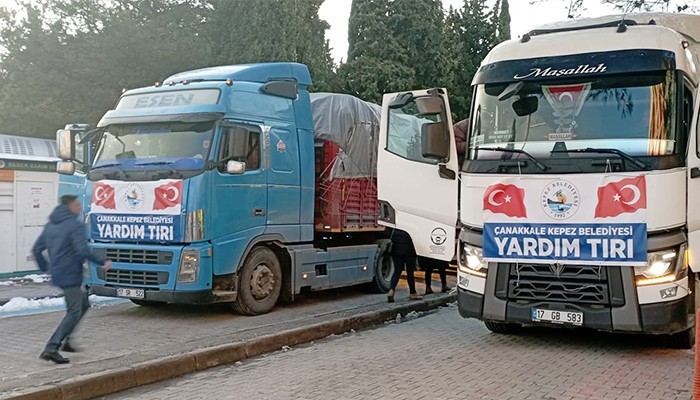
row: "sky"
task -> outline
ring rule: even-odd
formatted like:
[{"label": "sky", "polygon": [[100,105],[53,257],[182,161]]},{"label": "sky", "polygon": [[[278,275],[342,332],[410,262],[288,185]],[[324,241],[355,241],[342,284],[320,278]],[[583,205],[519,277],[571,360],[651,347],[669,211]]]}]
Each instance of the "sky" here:
[{"label": "sky", "polygon": [[[566,19],[570,0],[549,0],[545,2],[530,5],[531,0],[509,0],[509,4],[511,19],[511,31],[513,38],[517,38],[534,27],[546,23]],[[327,21],[332,27],[326,31],[326,37],[330,43],[332,56],[337,63],[346,59],[347,49],[347,33],[348,21],[352,0],[326,0],[319,12],[321,18]],[[602,5],[598,0],[587,0],[587,9],[581,11],[581,17],[588,17],[606,15],[616,13],[611,7]],[[442,0],[445,9],[450,7],[460,8],[465,0]]]}]

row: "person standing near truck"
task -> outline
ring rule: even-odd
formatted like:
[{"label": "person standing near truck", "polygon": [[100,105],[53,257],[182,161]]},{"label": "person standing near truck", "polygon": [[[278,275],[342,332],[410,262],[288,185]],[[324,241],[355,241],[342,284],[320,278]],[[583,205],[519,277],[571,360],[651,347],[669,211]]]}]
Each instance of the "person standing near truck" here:
[{"label": "person standing near truck", "polygon": [[402,273],[405,267],[407,276],[407,280],[409,288],[409,300],[419,300],[423,297],[418,295],[416,291],[414,272],[416,264],[416,252],[410,235],[404,231],[393,229],[391,233],[392,249],[391,253],[394,265],[394,272],[391,281],[389,291],[387,295],[388,302],[394,302],[395,289]]},{"label": "person standing near truck", "polygon": [[[40,356],[41,359],[60,364],[68,363],[70,359],[63,357],[58,351],[60,347],[62,351],[75,352],[76,348],[72,346],[69,337],[90,306],[87,292],[83,286],[83,263],[87,259],[104,266],[105,270],[111,268],[111,261],[96,256],[89,251],[83,225],[75,218],[80,214],[81,206],[76,195],[63,195],[61,199],[61,204],[54,209],[43,231],[32,248],[32,252],[40,269],[44,272],[51,272],[52,284],[63,290],[66,307],[66,314],[46,345]],[[43,255],[44,250],[48,250],[49,262]]]},{"label": "person standing near truck", "polygon": [[447,273],[446,269],[449,265],[448,261],[437,260],[426,257],[419,256],[418,261],[421,268],[425,273],[425,295],[433,294],[432,285],[432,275],[433,269],[437,269],[441,283],[441,292],[445,293],[452,289],[447,284]]}]

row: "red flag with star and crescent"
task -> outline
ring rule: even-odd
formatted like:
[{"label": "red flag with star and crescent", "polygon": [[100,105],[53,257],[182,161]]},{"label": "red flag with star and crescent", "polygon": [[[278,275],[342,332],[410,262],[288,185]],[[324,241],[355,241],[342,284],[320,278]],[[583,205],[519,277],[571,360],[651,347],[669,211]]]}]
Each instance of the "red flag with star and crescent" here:
[{"label": "red flag with star and crescent", "polygon": [[524,202],[525,196],[524,189],[512,184],[503,184],[499,183],[490,186],[487,188],[483,198],[483,209],[496,213],[504,214],[510,217],[523,218],[527,217],[526,207]]},{"label": "red flag with star and crescent", "polygon": [[153,205],[153,210],[162,210],[179,205],[181,200],[182,192],[182,181],[176,181],[174,182],[170,182],[155,188],[155,199]]},{"label": "red flag with star and crescent", "polygon": [[611,182],[597,189],[598,202],[595,209],[595,218],[599,218],[614,217],[624,213],[633,213],[640,209],[646,209],[647,205],[646,186],[645,176],[637,176],[639,177],[626,178],[616,182]]},{"label": "red flag with star and crescent", "polygon": [[102,207],[106,209],[116,209],[115,200],[115,189],[113,186],[99,182],[95,182],[93,186],[92,199],[92,203],[98,206]]}]

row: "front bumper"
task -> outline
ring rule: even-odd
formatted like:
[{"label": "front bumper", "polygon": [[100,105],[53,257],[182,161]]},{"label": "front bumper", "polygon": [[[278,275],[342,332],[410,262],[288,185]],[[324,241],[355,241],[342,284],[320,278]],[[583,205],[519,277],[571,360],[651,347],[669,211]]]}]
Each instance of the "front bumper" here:
[{"label": "front bumper", "polygon": [[692,327],[693,323],[688,317],[690,312],[689,297],[684,297],[680,299],[661,303],[638,305],[629,308],[638,315],[637,323],[629,323],[636,318],[624,315],[625,310],[616,310],[612,307],[596,309],[579,305],[563,303],[550,303],[542,302],[526,304],[519,304],[514,301],[505,301],[505,315],[501,318],[492,314],[484,317],[484,295],[461,288],[457,288],[457,301],[459,313],[462,317],[528,325],[544,325],[558,327],[572,327],[572,325],[553,324],[531,321],[532,308],[539,308],[564,311],[577,311],[583,313],[583,323],[582,327],[611,332],[629,332],[659,334],[667,334],[680,332]]},{"label": "front bumper", "polygon": [[[576,326],[532,321],[532,309],[536,308],[563,311],[583,312],[583,327],[602,331],[646,333],[651,334],[671,334],[686,330],[694,325],[692,305],[692,296],[683,295],[668,301],[640,304],[632,270],[628,267],[622,267],[620,284],[616,289],[617,293],[610,298],[622,297],[620,301],[606,305],[593,305],[562,301],[528,301],[503,297],[503,291],[498,292],[496,283],[497,267],[490,270],[483,286],[478,288],[471,288],[475,285],[458,286],[458,309],[461,317],[527,325],[544,325],[558,327],[574,327]],[[495,293],[502,293],[497,297]]]},{"label": "front bumper", "polygon": [[[215,297],[211,290],[186,291],[154,290],[144,289],[144,298],[139,300],[158,302],[182,304],[209,304],[215,302]],[[100,296],[113,297],[117,297],[117,288],[97,285],[92,285],[90,288],[90,293]]]}]

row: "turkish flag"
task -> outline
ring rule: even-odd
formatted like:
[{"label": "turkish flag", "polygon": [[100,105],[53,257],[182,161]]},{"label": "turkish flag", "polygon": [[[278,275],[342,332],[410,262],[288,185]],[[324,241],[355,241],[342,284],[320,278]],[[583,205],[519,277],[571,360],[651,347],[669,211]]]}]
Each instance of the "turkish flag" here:
[{"label": "turkish flag", "polygon": [[523,189],[515,185],[498,183],[487,188],[483,198],[483,209],[492,211],[494,213],[500,213],[511,217],[522,218],[527,217],[526,208],[524,203],[525,193]]},{"label": "turkish flag", "polygon": [[155,199],[153,205],[153,210],[162,210],[179,205],[181,201],[182,191],[182,181],[177,181],[175,182],[170,182],[155,188]]},{"label": "turkish flag", "polygon": [[616,182],[612,182],[598,188],[597,192],[598,200],[594,217],[597,218],[614,217],[623,213],[633,213],[640,209],[646,209],[647,205],[646,186],[645,176],[639,176],[632,178],[626,178]]},{"label": "turkish flag", "polygon": [[116,209],[115,202],[115,188],[110,185],[98,182],[95,182],[93,186],[92,199],[92,203],[98,206],[102,207],[106,209]]}]

